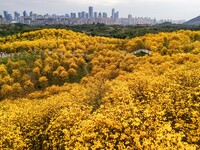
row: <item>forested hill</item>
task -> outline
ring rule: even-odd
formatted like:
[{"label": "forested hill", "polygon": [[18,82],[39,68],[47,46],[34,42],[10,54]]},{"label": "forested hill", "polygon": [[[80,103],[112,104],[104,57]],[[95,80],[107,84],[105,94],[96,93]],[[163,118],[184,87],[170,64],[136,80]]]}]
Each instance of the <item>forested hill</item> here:
[{"label": "forested hill", "polygon": [[110,26],[103,24],[80,25],[71,25],[73,26],[65,25],[53,25],[37,26],[33,26],[21,24],[0,25],[0,37],[4,37],[10,35],[38,30],[44,29],[45,28],[49,28],[64,29],[71,30],[77,32],[86,33],[87,35],[98,36],[102,36],[119,38],[123,39],[128,38],[133,38],[138,36],[142,36],[149,33],[153,33],[153,34],[161,32],[171,32],[181,30],[190,30],[195,31],[200,30],[200,26],[196,26],[183,24],[175,24],[167,23],[166,21],[166,23],[154,25],[155,26],[143,25],[128,26],[114,25],[110,25]]},{"label": "forested hill", "polygon": [[200,26],[200,16],[198,16],[186,22],[185,24],[190,25],[196,25]]},{"label": "forested hill", "polygon": [[[174,32],[161,32],[157,34],[148,34],[134,38],[126,39],[121,39],[96,36],[89,36],[85,34],[63,29],[43,29],[40,30],[16,34],[4,37],[0,37],[0,149],[34,149],[38,150],[57,149],[147,149],[200,149],[200,143],[200,41],[200,31],[181,30]],[[147,55],[141,54],[135,55],[132,53],[140,49],[150,50],[151,54]]]}]

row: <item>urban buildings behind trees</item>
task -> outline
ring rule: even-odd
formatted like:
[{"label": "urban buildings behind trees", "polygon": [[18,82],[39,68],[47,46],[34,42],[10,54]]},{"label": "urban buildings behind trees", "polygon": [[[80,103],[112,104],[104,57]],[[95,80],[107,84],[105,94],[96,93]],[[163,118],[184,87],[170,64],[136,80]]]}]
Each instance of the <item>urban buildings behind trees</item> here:
[{"label": "urban buildings behind trees", "polygon": [[[50,24],[48,25],[59,24],[73,25],[84,24],[94,24],[100,23],[108,25],[114,25],[112,24],[123,25],[130,25],[143,24],[147,24],[152,25],[158,23],[155,18],[153,19],[152,19],[148,17],[133,17],[129,13],[128,18],[120,18],[120,12],[115,10],[115,8],[112,8],[110,17],[107,16],[109,15],[105,12],[98,12],[93,10],[95,9],[91,6],[88,7],[88,12],[83,11],[77,12],[79,13],[71,12],[70,14],[60,15],[52,14],[54,15],[47,15],[49,14],[43,15],[39,15],[35,13],[34,14],[32,10],[29,14],[25,11],[23,11],[22,16],[16,10],[14,13],[14,17],[6,11],[3,11],[3,16],[0,20],[0,24],[19,23],[27,24],[32,25],[43,25]],[[172,22],[172,20],[160,20],[159,24],[160,23],[167,22]]]}]

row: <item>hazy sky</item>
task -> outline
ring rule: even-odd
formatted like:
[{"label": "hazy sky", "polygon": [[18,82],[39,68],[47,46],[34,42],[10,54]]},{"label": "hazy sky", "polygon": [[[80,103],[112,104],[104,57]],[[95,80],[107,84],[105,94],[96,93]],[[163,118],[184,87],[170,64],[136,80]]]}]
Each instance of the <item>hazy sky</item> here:
[{"label": "hazy sky", "polygon": [[107,12],[110,17],[111,13],[111,9],[114,8],[120,12],[120,17],[127,17],[129,13],[134,17],[149,17],[159,19],[169,19],[178,20],[183,19],[188,20],[197,16],[200,15],[200,0],[0,0],[0,14],[3,14],[3,10],[9,11],[12,15],[14,11],[18,11],[21,15],[24,10],[28,12],[32,11],[38,14],[54,14],[54,13],[59,15],[68,13],[73,12],[84,11],[88,12],[88,6],[94,6],[94,11],[101,12]]}]

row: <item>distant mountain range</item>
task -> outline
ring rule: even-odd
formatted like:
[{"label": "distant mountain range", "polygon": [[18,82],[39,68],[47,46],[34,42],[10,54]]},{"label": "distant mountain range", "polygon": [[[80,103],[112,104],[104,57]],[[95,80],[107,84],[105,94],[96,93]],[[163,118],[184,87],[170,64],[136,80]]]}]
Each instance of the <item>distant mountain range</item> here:
[{"label": "distant mountain range", "polygon": [[196,17],[184,23],[184,24],[189,25],[200,25],[200,15]]}]

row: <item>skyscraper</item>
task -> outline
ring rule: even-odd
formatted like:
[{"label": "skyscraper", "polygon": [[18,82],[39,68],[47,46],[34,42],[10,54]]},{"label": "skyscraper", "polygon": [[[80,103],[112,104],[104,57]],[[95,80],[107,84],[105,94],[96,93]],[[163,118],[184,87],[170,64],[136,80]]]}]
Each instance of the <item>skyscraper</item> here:
[{"label": "skyscraper", "polygon": [[30,15],[31,18],[33,16],[33,12],[31,10]]},{"label": "skyscraper", "polygon": [[107,13],[103,12],[103,18],[107,18]]},{"label": "skyscraper", "polygon": [[4,11],[3,14],[4,12],[4,17],[7,21],[8,19],[8,11]]},{"label": "skyscraper", "polygon": [[94,18],[97,18],[97,12],[94,12]]},{"label": "skyscraper", "polygon": [[86,13],[86,17],[88,20],[89,17],[89,13]]},{"label": "skyscraper", "polygon": [[14,18],[17,18],[21,15],[19,13],[15,11],[14,14]]},{"label": "skyscraper", "polygon": [[67,18],[70,18],[69,14],[65,14],[66,19]]},{"label": "skyscraper", "polygon": [[119,12],[118,10],[115,14],[115,16],[114,20],[120,19],[119,18]]},{"label": "skyscraper", "polygon": [[29,16],[28,15],[26,11],[23,11],[23,16],[25,17]]},{"label": "skyscraper", "polygon": [[78,12],[78,18],[80,18],[78,19],[83,18],[82,15],[82,13],[80,12]]},{"label": "skyscraper", "polygon": [[86,18],[86,12],[82,11],[81,14],[82,12],[82,18]]},{"label": "skyscraper", "polygon": [[76,13],[70,13],[70,17],[73,19],[77,18],[76,17]]},{"label": "skyscraper", "polygon": [[91,5],[89,8],[89,18],[93,18],[94,14],[93,13],[93,7]]},{"label": "skyscraper", "polygon": [[14,14],[14,19],[15,21],[19,21],[20,14],[19,13],[15,11]]},{"label": "skyscraper", "polygon": [[112,17],[111,15],[112,20],[115,20],[115,9],[113,7],[112,12]]},{"label": "skyscraper", "polygon": [[11,14],[8,14],[8,19],[6,20],[11,21],[12,21],[13,18]]},{"label": "skyscraper", "polygon": [[6,21],[12,21],[12,15],[7,12],[9,11],[4,11],[3,14],[4,12],[4,17]]},{"label": "skyscraper", "polygon": [[0,17],[0,23],[3,19],[3,16],[1,14]]},{"label": "skyscraper", "polygon": [[100,12],[99,11],[98,18],[102,18],[102,13]]}]

